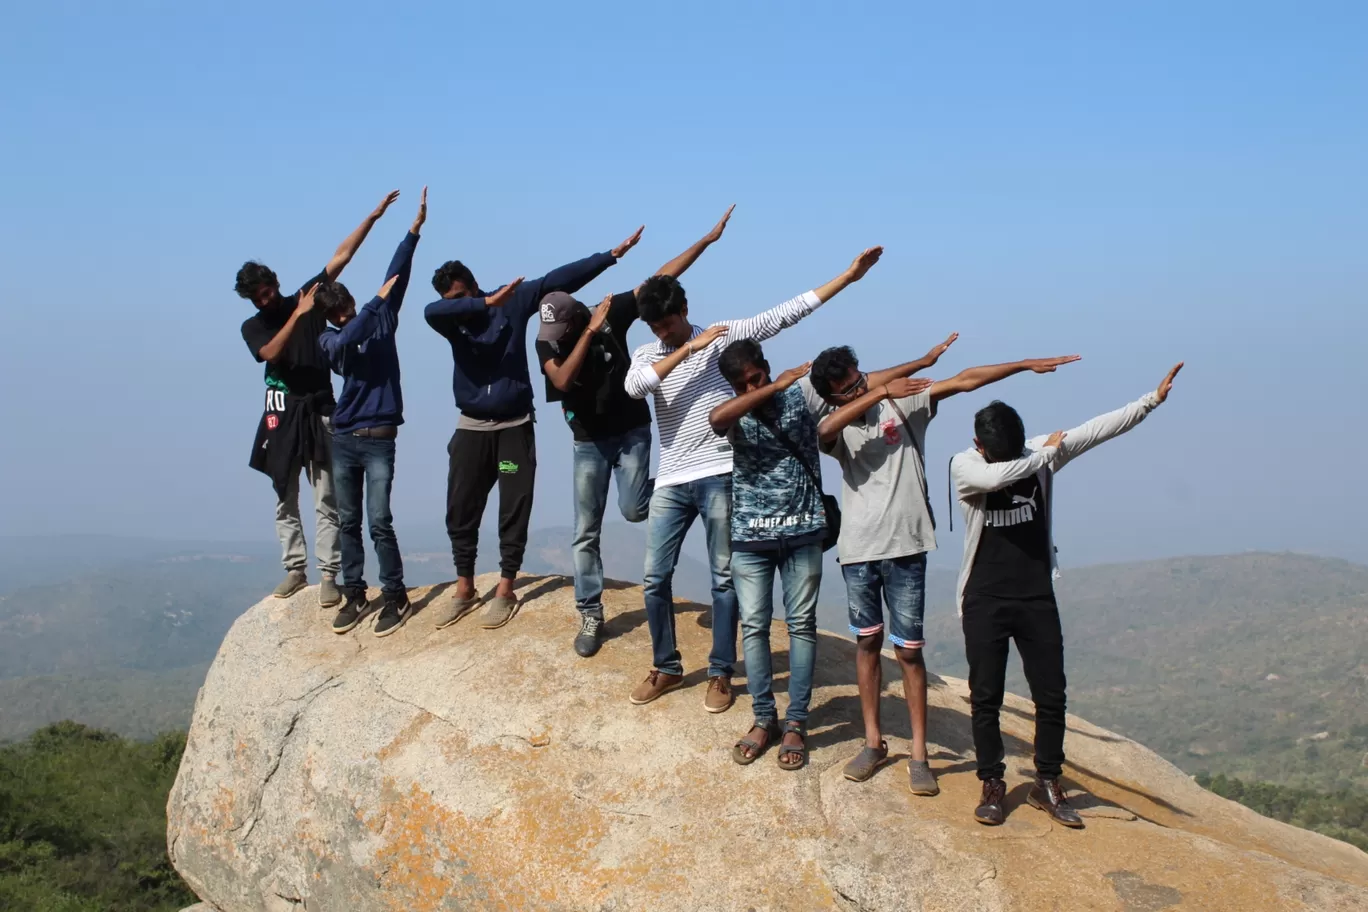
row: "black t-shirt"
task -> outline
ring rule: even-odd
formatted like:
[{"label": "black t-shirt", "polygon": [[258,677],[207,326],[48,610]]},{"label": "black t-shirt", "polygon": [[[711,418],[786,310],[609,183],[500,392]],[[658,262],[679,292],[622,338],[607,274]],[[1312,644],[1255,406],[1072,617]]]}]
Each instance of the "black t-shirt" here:
[{"label": "black t-shirt", "polygon": [[[331,397],[332,388],[330,366],[317,340],[328,324],[320,308],[315,308],[297,322],[277,363],[266,363],[265,376],[267,386],[294,394],[309,394],[327,391]],[[242,336],[253,356],[259,363],[262,359],[258,353],[283,327],[296,306],[299,292],[283,298],[242,323]],[[301,291],[313,284],[327,280],[327,273],[321,273],[301,286]]]},{"label": "black t-shirt", "polygon": [[[607,326],[590,341],[585,360],[571,389],[564,393],[546,379],[547,401],[560,403],[575,440],[588,441],[616,435],[650,424],[650,411],[645,401],[631,398],[624,387],[631,360],[627,345],[627,331],[639,315],[634,291],[612,296]],[[535,347],[537,360],[545,375],[545,362],[568,357],[579,338],[568,334],[556,343],[537,341]]]},{"label": "black t-shirt", "polygon": [[985,523],[966,589],[966,595],[989,596],[998,598],[1025,599],[1049,597],[1053,592],[1051,575],[1050,542],[1045,491],[1041,485],[1038,473],[986,496]]}]

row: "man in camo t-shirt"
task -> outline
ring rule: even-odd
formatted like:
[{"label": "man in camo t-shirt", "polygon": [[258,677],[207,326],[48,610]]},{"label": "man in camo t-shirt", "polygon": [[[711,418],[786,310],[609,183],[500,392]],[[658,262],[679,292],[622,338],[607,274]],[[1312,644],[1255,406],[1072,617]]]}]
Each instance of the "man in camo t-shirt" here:
[{"label": "man in camo t-shirt", "polygon": [[[808,364],[784,372],[773,382],[759,342],[738,339],[723,350],[717,367],[738,396],[714,408],[708,418],[715,433],[728,436],[733,452],[731,531],[732,576],[738,601],[749,692],[753,703],[754,726],[733,746],[733,759],[741,765],[752,763],[767,747],[782,737],[777,761],[782,769],[797,770],[807,762],[805,738],[816,650],[816,612],[827,523],[820,490],[817,424],[801,390],[792,385],[807,372]],[[781,734],[773,692],[770,641],[775,571],[781,578],[789,640],[789,705]]]}]

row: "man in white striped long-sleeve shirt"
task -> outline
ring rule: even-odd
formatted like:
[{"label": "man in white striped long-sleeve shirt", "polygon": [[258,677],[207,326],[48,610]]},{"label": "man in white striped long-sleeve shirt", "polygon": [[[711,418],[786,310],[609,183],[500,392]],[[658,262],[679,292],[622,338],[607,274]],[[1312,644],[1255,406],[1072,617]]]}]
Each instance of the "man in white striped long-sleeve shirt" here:
[{"label": "man in white striped long-sleeve shirt", "polygon": [[732,706],[731,680],[736,660],[738,609],[730,572],[731,447],[726,438],[716,436],[709,423],[710,410],[733,396],[717,365],[722,348],[735,339],[765,340],[800,321],[850,284],[860,279],[881,257],[882,247],[872,247],[859,254],[847,269],[826,284],[749,319],[720,322],[705,330],[689,321],[686,294],[675,277],[655,276],[642,285],[638,300],[641,317],[658,339],[637,349],[624,388],[634,399],[653,395],[661,457],[649,511],[644,597],[653,646],[653,670],[631,695],[633,704],[646,704],[683,683],[683,667],[675,633],[672,578],[683,541],[695,518],[702,516],[709,553],[712,579],[712,646],[705,709],[721,713]]}]

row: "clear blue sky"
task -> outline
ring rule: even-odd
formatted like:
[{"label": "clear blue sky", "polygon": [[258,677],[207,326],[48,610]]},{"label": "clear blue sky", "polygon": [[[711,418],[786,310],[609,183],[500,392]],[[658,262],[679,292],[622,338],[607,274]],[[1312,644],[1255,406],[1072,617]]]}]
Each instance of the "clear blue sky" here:
[{"label": "clear blue sky", "polygon": [[[644,221],[644,242],[581,296],[590,301],[638,282],[738,203],[729,233],[685,278],[696,322],[747,316],[832,277],[865,245],[883,243],[887,254],[866,280],[766,348],[778,368],[810,358],[827,343],[851,343],[870,368],[917,356],[954,329],[962,338],[934,374],[1014,358],[1081,352],[1085,360],[1050,377],[1025,376],[947,404],[930,431],[931,487],[944,526],[947,457],[970,441],[972,412],[996,395],[1019,407],[1034,432],[1070,425],[1139,396],[1181,358],[1189,363],[1168,405],[1132,434],[1071,466],[1059,489],[1059,540],[1066,564],[1264,547],[1368,558],[1364,466],[1368,255],[1368,7],[1356,3],[1229,3],[1111,4],[582,4],[32,4],[7,9],[0,44],[0,285],[5,337],[0,533],[96,532],[270,541],[273,492],[245,463],[261,405],[261,374],[238,334],[251,306],[232,294],[233,273],[245,258],[262,258],[290,285],[310,276],[388,188],[404,194],[343,277],[361,298],[373,292],[427,182],[431,207],[400,336],[407,410],[393,503],[402,542],[441,542],[446,443],[455,422],[449,349],[420,319],[436,264],[459,256],[488,287],[612,246]],[[569,439],[556,410],[540,404],[537,526],[569,522]],[[953,565],[960,539],[945,534],[938,563]]]}]

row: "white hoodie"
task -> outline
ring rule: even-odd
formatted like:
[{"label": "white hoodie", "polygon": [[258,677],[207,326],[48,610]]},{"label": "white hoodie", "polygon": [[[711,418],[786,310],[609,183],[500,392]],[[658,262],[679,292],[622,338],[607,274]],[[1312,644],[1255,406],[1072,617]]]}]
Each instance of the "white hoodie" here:
[{"label": "white hoodie", "polygon": [[964,552],[957,588],[957,606],[959,614],[963,616],[963,596],[974,562],[985,521],[984,506],[987,493],[999,490],[1033,474],[1037,474],[1048,506],[1046,519],[1051,528],[1050,555],[1052,576],[1058,578],[1058,563],[1052,537],[1052,476],[1082,453],[1135,427],[1160,404],[1156,394],[1151,392],[1125,407],[1099,416],[1065,433],[1065,439],[1060,447],[1045,447],[1046,436],[1032,438],[1026,442],[1026,451],[1021,458],[1006,462],[990,463],[974,448],[956,454],[951,461],[951,479],[965,518]]}]

